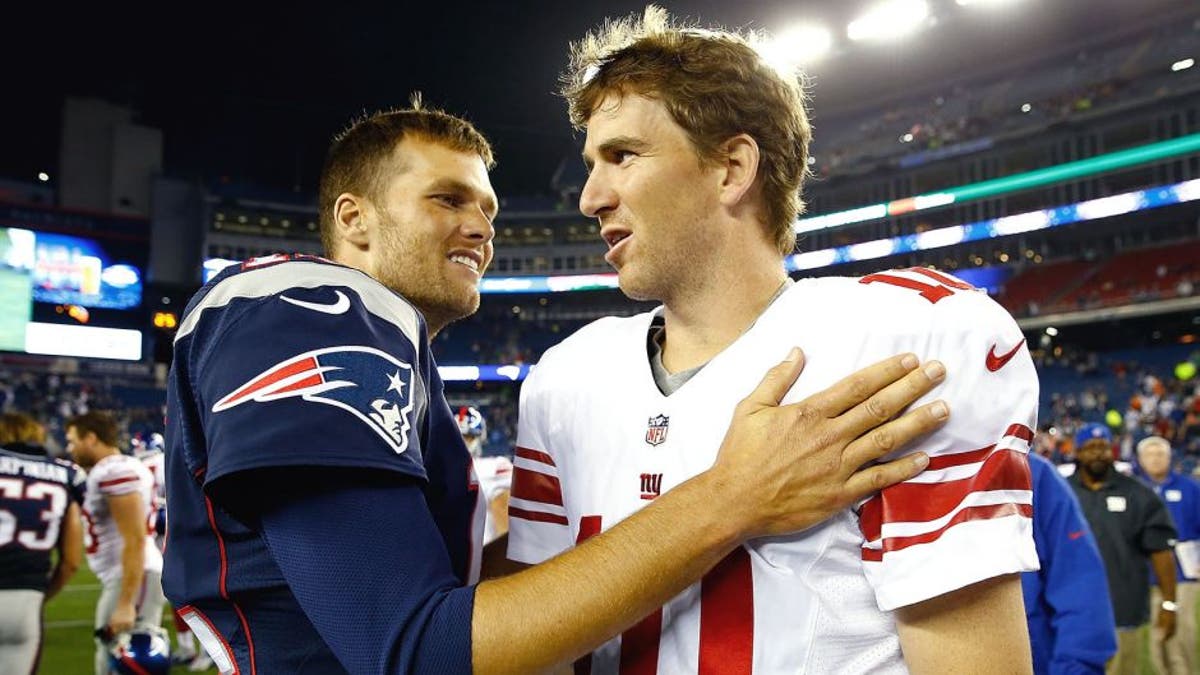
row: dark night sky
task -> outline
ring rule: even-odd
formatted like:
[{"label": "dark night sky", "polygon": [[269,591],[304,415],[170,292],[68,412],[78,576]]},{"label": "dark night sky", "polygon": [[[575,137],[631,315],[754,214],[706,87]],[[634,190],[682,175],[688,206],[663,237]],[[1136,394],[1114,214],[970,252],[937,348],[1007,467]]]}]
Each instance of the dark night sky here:
[{"label": "dark night sky", "polygon": [[[565,60],[566,44],[606,17],[640,10],[645,2],[538,2],[497,3],[425,2],[415,9],[410,3],[332,4],[301,10],[197,3],[113,13],[113,6],[4,10],[4,95],[0,100],[0,178],[31,180],[39,170],[53,171],[57,163],[59,125],[64,95],[95,96],[134,107],[139,122],[164,129],[164,165],[168,174],[211,181],[223,175],[244,183],[312,195],[328,138],[358,112],[405,104],[410,90],[422,89],[427,101],[473,119],[496,144],[500,163],[492,178],[501,194],[544,193],[558,161],[577,152],[561,103],[553,93]],[[1058,48],[1180,8],[1195,7],[1194,0],[1019,0],[1008,11],[964,10],[949,0],[930,0],[942,22],[915,39],[886,46],[852,45],[813,69],[815,117],[874,102],[889,92],[920,88]],[[661,3],[677,15],[728,25],[777,30],[805,17],[818,20],[842,36],[847,22],[868,0],[727,2],[682,0]]]}]

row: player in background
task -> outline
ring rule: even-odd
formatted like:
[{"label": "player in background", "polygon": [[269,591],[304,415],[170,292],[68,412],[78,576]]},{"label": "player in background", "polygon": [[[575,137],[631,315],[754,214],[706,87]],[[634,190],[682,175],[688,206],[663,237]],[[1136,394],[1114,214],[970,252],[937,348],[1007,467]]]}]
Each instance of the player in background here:
[{"label": "player in background", "polygon": [[[153,478],[154,490],[154,504],[148,515],[148,531],[153,533],[156,546],[160,552],[164,550],[167,528],[164,438],[162,434],[153,431],[146,440],[136,439],[132,442],[134,456],[144,464]],[[186,664],[190,672],[202,672],[212,667],[212,661],[203,650],[197,651],[196,641],[187,623],[172,608],[171,613],[175,626],[176,646],[171,652],[171,664]]]},{"label": "player in background", "polygon": [[69,419],[66,423],[68,450],[74,460],[88,471],[83,509],[86,552],[89,566],[102,583],[102,591],[97,603],[94,626],[97,631],[95,663],[95,675],[106,675],[108,668],[108,655],[103,634],[113,636],[136,627],[159,627],[164,603],[161,584],[162,556],[146,523],[155,503],[153,476],[140,460],[119,451],[117,424],[109,414],[93,411]]},{"label": "player in background", "polygon": [[893,356],[796,405],[778,406],[778,398],[805,366],[799,350],[780,349],[752,376],[763,381],[746,399],[725,438],[718,464],[604,536],[535,569],[477,584],[484,508],[464,444],[430,351],[429,336],[478,308],[480,278],[490,262],[498,202],[488,176],[491,146],[468,122],[439,111],[421,109],[415,107],[365,117],[333,141],[320,182],[320,222],[324,249],[333,260],[283,254],[247,261],[221,272],[188,303],[177,332],[168,394],[167,471],[170,524],[164,581],[169,596],[221,670],[248,673],[533,673],[573,660],[629,626],[706,571],[743,539],[810,527],[873,489],[912,476],[924,467],[920,457],[864,468],[886,451],[876,441],[912,439],[942,424],[925,408],[891,419],[932,385],[911,354]]},{"label": "player in background", "polygon": [[48,457],[44,447],[45,429],[32,418],[20,413],[0,413],[0,673],[35,673],[42,646],[42,607],[61,590],[79,567],[83,554],[82,529],[80,513],[85,477],[83,470],[71,462]]},{"label": "player in background", "polygon": [[793,344],[804,346],[808,367],[783,400],[798,401],[853,370],[894,352],[913,351],[924,363],[931,380],[949,379],[917,402],[918,409],[945,415],[943,398],[955,412],[944,427],[912,444],[884,439],[895,457],[921,451],[930,455],[930,470],[902,484],[886,488],[803,534],[752,540],[737,548],[700,581],[593,654],[581,667],[593,673],[1020,673],[1032,668],[1018,573],[1038,568],[1031,529],[1030,476],[1025,456],[1036,426],[1038,383],[1021,331],[1009,315],[985,294],[950,276],[922,268],[847,278],[789,279],[781,260],[792,251],[811,134],[797,77],[769,65],[742,35],[673,25],[664,10],[650,6],[643,17],[608,22],[574,46],[565,91],[573,123],[586,133],[583,155],[590,175],[580,196],[580,211],[597,219],[622,291],[633,299],[662,301],[661,308],[635,317],[599,319],[548,351],[522,389],[510,517],[509,558],[540,564],[653,505],[718,460],[717,446],[742,398],[777,354]]},{"label": "player in background", "polygon": [[483,447],[487,434],[487,424],[481,412],[476,407],[462,406],[456,413],[459,430],[467,447],[473,458],[474,469],[479,482],[480,493],[487,507],[483,536],[483,542],[485,546],[508,532],[508,507],[513,467],[511,460],[503,456],[483,456]]}]

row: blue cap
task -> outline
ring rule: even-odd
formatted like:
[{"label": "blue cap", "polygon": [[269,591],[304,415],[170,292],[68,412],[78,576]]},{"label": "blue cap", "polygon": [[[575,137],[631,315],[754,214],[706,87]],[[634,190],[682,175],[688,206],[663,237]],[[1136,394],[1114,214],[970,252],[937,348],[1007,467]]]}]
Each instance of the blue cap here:
[{"label": "blue cap", "polygon": [[1081,427],[1077,432],[1075,436],[1075,447],[1079,448],[1089,441],[1096,439],[1103,439],[1111,444],[1112,440],[1112,435],[1108,427],[1102,424],[1096,423],[1089,423]]}]

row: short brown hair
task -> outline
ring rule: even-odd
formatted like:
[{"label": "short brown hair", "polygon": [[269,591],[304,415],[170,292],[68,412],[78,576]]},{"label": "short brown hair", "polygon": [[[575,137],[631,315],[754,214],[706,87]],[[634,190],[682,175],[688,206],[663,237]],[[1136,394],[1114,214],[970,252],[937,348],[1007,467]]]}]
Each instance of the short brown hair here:
[{"label": "short brown hair", "polygon": [[812,132],[804,105],[804,92],[798,73],[785,74],[762,58],[752,45],[762,36],[685,27],[674,24],[665,10],[650,4],[640,19],[634,15],[607,23],[571,46],[570,66],[562,79],[562,94],[567,100],[572,123],[581,130],[606,95],[634,93],[661,100],[676,123],[688,134],[702,162],[718,159],[722,143],[743,132],[754,138],[761,150],[758,169],[765,210],[764,219],[782,254],[790,253],[795,247],[794,221],[804,208],[800,193],[808,168],[808,150]]},{"label": "short brown hair", "polygon": [[44,445],[46,434],[45,428],[32,417],[23,413],[8,412],[0,415],[0,446],[18,443]]},{"label": "short brown hair", "polygon": [[119,433],[117,424],[113,416],[99,411],[91,411],[68,419],[65,425],[66,430],[75,427],[77,435],[82,435],[88,432],[94,433],[100,442],[106,445],[116,447],[119,441]]},{"label": "short brown hair", "polygon": [[360,195],[377,201],[382,191],[388,163],[397,145],[409,134],[463,152],[472,152],[479,155],[489,170],[494,166],[494,156],[488,141],[470,122],[440,110],[423,107],[420,93],[412,95],[411,108],[376,112],[353,121],[349,127],[334,137],[326,158],[319,184],[320,235],[326,255],[333,256],[335,241],[334,207],[338,197],[345,192]]}]

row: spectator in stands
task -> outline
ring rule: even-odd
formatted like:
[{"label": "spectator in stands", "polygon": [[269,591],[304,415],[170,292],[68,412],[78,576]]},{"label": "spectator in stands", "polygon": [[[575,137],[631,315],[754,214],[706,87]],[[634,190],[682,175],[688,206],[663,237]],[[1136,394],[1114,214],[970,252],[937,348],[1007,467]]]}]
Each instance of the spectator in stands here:
[{"label": "spectator in stands", "polygon": [[1117,649],[1115,626],[1111,601],[1107,594],[1095,592],[1106,584],[1104,565],[1092,534],[1071,489],[1048,460],[1036,453],[1030,453],[1029,462],[1032,475],[1034,539],[1041,565],[1040,571],[1022,573],[1022,585],[1033,655],[1034,671],[1039,675],[1066,673],[1081,675],[1088,673],[1100,674]]},{"label": "spectator in stands", "polygon": [[[1155,644],[1151,650],[1151,658],[1159,672],[1173,675],[1197,672],[1200,668],[1196,652],[1196,619],[1197,601],[1200,588],[1194,567],[1189,564],[1191,575],[1185,573],[1183,562],[1200,561],[1200,484],[1171,470],[1171,447],[1169,441],[1157,435],[1141,440],[1137,447],[1137,456],[1140,468],[1152,489],[1164,501],[1178,532],[1176,571],[1177,634],[1164,642],[1161,649]],[[1152,607],[1162,604],[1162,592],[1156,584],[1152,589]]]},{"label": "spectator in stands", "polygon": [[1149,622],[1149,582],[1145,569],[1149,560],[1161,581],[1162,602],[1157,609],[1158,641],[1170,639],[1175,633],[1176,605],[1173,545],[1177,535],[1165,506],[1149,488],[1113,469],[1113,438],[1107,427],[1099,424],[1087,424],[1076,433],[1076,470],[1068,480],[1095,535],[1105,566],[1117,626],[1118,651],[1106,672],[1122,675],[1138,675],[1144,668],[1143,655],[1138,642],[1138,630]]}]

